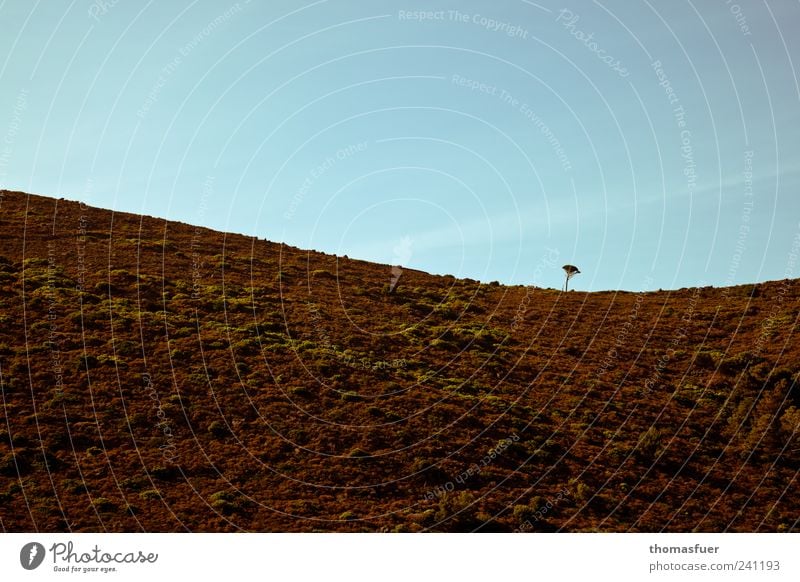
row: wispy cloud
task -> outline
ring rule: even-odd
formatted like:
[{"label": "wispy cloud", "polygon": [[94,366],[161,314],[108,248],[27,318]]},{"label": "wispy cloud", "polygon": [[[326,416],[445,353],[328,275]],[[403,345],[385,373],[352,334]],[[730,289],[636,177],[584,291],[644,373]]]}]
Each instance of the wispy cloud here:
[{"label": "wispy cloud", "polygon": [[[457,248],[481,248],[489,251],[491,247],[522,240],[532,236],[545,236],[566,226],[576,224],[580,216],[602,210],[602,202],[590,201],[580,203],[580,209],[576,209],[575,201],[567,197],[548,201],[549,213],[545,211],[544,205],[528,206],[517,211],[510,210],[490,216],[474,217],[457,224],[452,223],[438,227],[416,232],[409,232],[408,235],[413,242],[415,257],[439,250]],[[346,250],[354,256],[363,257],[380,262],[391,262],[394,250],[399,241],[396,236],[370,240]]]},{"label": "wispy cloud", "polygon": [[[671,199],[688,197],[689,193],[685,187],[678,187],[666,186],[666,193],[660,192],[660,185],[647,188],[647,193],[621,202],[623,207],[631,207],[635,204],[642,205],[663,202],[664,198]],[[731,190],[743,190],[746,180],[743,170],[723,177],[721,181],[705,182],[694,189],[694,196]],[[778,178],[782,181],[795,179],[800,175],[800,165],[796,165],[787,167],[783,166],[778,169],[773,165],[769,171],[763,172],[757,169],[753,170],[752,182],[754,187],[769,182],[773,182]]]}]

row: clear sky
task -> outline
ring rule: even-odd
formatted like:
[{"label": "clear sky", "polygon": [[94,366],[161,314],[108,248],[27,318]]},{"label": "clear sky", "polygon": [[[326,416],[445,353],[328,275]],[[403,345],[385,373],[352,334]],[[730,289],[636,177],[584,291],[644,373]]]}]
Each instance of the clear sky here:
[{"label": "clear sky", "polygon": [[735,284],[799,276],[800,264],[792,259],[793,240],[800,234],[800,41],[800,2],[641,0],[552,2],[506,1],[271,0],[246,2],[96,0],[0,0],[0,187],[80,200],[95,206],[147,214],[353,257],[483,280],[560,287],[563,263],[575,263],[583,272],[570,283],[575,289],[648,289]]}]

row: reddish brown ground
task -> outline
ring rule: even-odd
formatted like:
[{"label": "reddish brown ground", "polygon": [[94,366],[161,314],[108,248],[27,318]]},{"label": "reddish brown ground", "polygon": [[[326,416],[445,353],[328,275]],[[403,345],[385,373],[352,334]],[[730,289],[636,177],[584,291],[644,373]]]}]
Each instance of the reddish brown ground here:
[{"label": "reddish brown ground", "polygon": [[786,531],[799,528],[798,471],[800,464],[797,318],[800,283],[790,280],[722,289],[707,288],[637,294],[622,292],[585,293],[498,286],[405,270],[395,293],[387,293],[392,268],[136,215],[119,214],[43,197],[3,191],[0,206],[0,368],[3,407],[0,422],[0,531],[535,531]]}]

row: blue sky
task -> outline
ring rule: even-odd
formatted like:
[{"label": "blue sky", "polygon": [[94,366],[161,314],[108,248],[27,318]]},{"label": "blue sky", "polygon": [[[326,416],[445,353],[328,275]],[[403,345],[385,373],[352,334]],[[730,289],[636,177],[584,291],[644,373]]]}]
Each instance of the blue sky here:
[{"label": "blue sky", "polygon": [[232,2],[33,1],[5,0],[0,11],[0,187],[83,201],[97,206],[158,216],[342,255],[482,280],[559,287],[562,263],[574,263],[584,272],[570,284],[577,289],[648,289],[735,284],[799,276],[790,255],[794,238],[800,234],[800,51],[798,2],[654,2],[403,1]]}]

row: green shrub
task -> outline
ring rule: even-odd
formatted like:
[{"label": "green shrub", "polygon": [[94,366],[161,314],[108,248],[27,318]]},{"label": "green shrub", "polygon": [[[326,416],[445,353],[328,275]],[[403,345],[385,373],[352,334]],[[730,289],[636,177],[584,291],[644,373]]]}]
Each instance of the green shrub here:
[{"label": "green shrub", "polygon": [[574,496],[578,502],[583,502],[587,501],[590,497],[591,491],[589,487],[585,482],[579,482],[576,484]]},{"label": "green shrub", "polygon": [[640,438],[636,447],[636,454],[643,460],[650,462],[654,461],[658,455],[662,440],[662,436],[660,431],[654,427],[650,427]]},{"label": "green shrub", "polygon": [[191,354],[184,350],[177,349],[173,349],[170,353],[170,357],[173,362],[178,362],[188,360],[191,358]]},{"label": "green shrub", "polygon": [[162,497],[160,491],[153,489],[149,489],[141,492],[139,496],[142,500],[151,501],[160,500]]},{"label": "green shrub", "polygon": [[83,355],[78,358],[77,367],[77,372],[82,372],[96,368],[100,363],[97,357],[88,353],[87,355]]},{"label": "green shrub", "polygon": [[110,511],[114,510],[118,507],[115,503],[104,497],[97,497],[92,502],[93,507],[99,511]]},{"label": "green shrub", "polygon": [[430,347],[442,349],[447,350],[451,350],[456,348],[455,345],[443,339],[437,338],[428,343]]},{"label": "green shrub", "polygon": [[307,398],[312,396],[312,394],[306,387],[302,386],[293,386],[288,389],[289,394],[300,397]]},{"label": "green shrub", "polygon": [[433,312],[446,320],[457,320],[460,314],[460,312],[451,305],[443,303],[438,305],[434,308]]},{"label": "green shrub", "polygon": [[695,364],[701,368],[710,369],[715,369],[718,364],[719,360],[718,356],[719,352],[700,351],[695,358]]},{"label": "green shrub", "polygon": [[212,494],[210,498],[211,506],[221,512],[227,514],[247,509],[253,505],[247,498],[233,491],[225,490]]},{"label": "green shrub", "polygon": [[140,352],[139,347],[137,343],[130,341],[125,340],[116,342],[115,343],[114,347],[115,353],[121,356],[131,356],[135,355]]},{"label": "green shrub", "polygon": [[0,476],[7,477],[18,477],[18,471],[20,475],[25,473],[30,469],[30,464],[27,459],[24,450],[17,449],[12,453],[10,452],[0,456]]},{"label": "green shrub", "polygon": [[795,406],[789,406],[782,415],[780,421],[780,425],[786,436],[790,438],[794,438],[796,442],[800,441],[800,410]]},{"label": "green shrub", "polygon": [[357,392],[352,391],[341,392],[340,398],[347,402],[354,402],[362,400],[360,396]]},{"label": "green shrub", "polygon": [[438,508],[435,514],[435,520],[438,522],[446,522],[441,525],[445,530],[452,531],[461,531],[473,529],[481,525],[481,521],[477,518],[477,511],[474,495],[467,491],[461,491],[456,493],[445,493],[439,500]]},{"label": "green shrub", "polygon": [[721,371],[727,374],[733,375],[737,374],[747,368],[752,363],[754,363],[754,356],[748,352],[742,352],[732,357],[726,358],[718,365]]},{"label": "green shrub", "polygon": [[223,422],[219,421],[214,421],[209,424],[207,431],[216,438],[223,438],[229,435],[229,431],[227,426]]},{"label": "green shrub", "polygon": [[67,491],[71,493],[80,494],[84,494],[88,492],[85,482],[80,480],[72,479],[65,479],[61,481],[61,486]]},{"label": "green shrub", "polygon": [[534,520],[536,515],[536,509],[528,505],[515,505],[513,509],[513,515],[519,522],[523,523],[529,521]]}]

